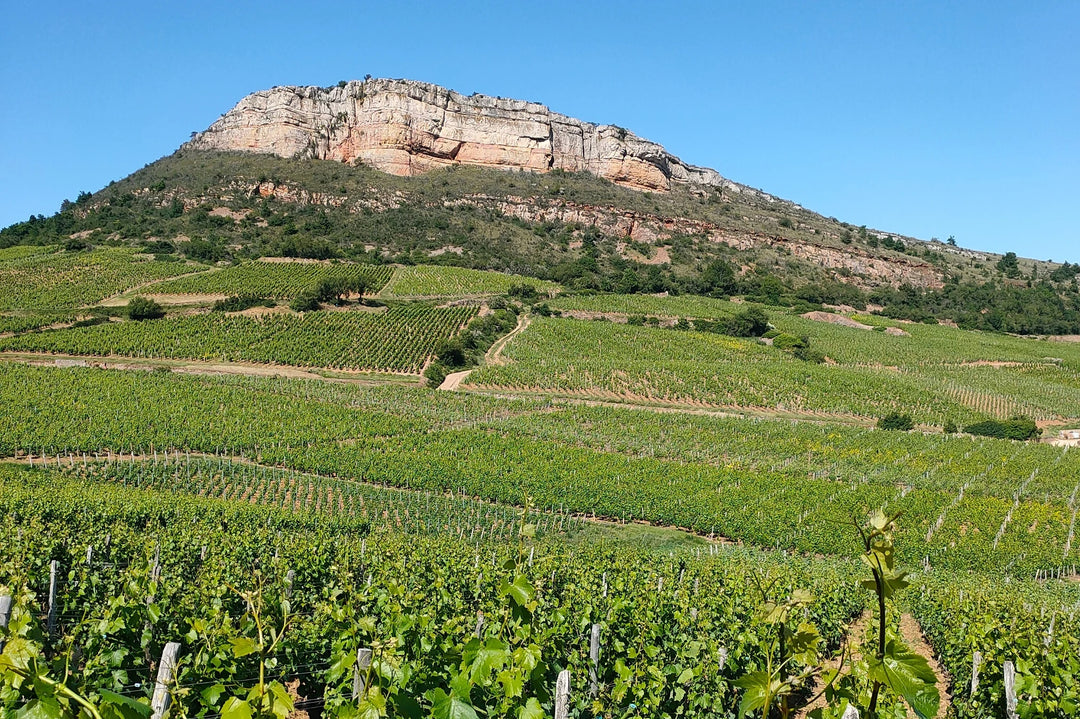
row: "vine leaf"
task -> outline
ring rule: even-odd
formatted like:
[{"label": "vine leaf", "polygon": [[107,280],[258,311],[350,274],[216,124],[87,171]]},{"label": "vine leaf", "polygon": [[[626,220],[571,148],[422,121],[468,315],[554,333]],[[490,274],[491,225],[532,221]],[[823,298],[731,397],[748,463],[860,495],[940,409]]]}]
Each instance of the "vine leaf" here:
[{"label": "vine leaf", "polygon": [[886,653],[881,659],[871,658],[869,662],[869,677],[886,685],[904,698],[912,709],[923,719],[929,719],[936,715],[941,700],[936,684],[936,676],[925,658],[917,654],[897,640],[890,640],[886,646]]},{"label": "vine leaf", "polygon": [[102,688],[97,691],[101,698],[99,709],[102,719],[144,719],[152,714],[152,708],[148,705],[137,701],[133,698],[120,695],[109,690]]},{"label": "vine leaf", "polygon": [[432,702],[431,719],[478,719],[476,712],[471,705],[463,701],[455,694],[447,695],[442,689],[436,688],[429,693],[428,698]]},{"label": "vine leaf", "polygon": [[781,687],[781,682],[777,679],[773,679],[768,672],[758,670],[735,680],[735,685],[746,690],[739,706],[739,715],[743,716],[756,710],[764,708],[771,697],[776,695]]}]

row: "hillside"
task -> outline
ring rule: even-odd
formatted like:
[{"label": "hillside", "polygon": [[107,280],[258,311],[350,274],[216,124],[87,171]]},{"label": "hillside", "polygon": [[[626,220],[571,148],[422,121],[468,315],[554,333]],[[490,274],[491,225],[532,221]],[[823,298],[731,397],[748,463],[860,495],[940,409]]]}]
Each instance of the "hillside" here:
[{"label": "hillside", "polygon": [[[181,150],[61,209],[0,231],[0,702],[4,716],[188,717],[367,718],[824,717],[975,717],[1072,717],[1080,704],[1079,457],[1068,431],[1080,426],[1080,268],[981,253],[847,225],[690,165],[620,128],[579,122],[532,103],[461,95],[418,83],[370,81],[333,88],[278,88],[250,96]],[[813,713],[814,696],[833,667],[840,676]],[[757,686],[781,687],[772,713]]]},{"label": "hillside", "polygon": [[[211,260],[277,255],[325,258],[339,256],[379,263],[434,263],[503,271],[557,282],[571,288],[627,292],[737,293],[774,303],[806,302],[880,307],[893,318],[949,320],[970,327],[1033,334],[1080,333],[1080,293],[1075,283],[1078,267],[990,254],[844,223],[681,162],[656,145],[614,126],[597,126],[554,113],[542,105],[480,96],[465,97],[435,86],[404,81],[372,80],[331,88],[279,88],[251,95],[179,151],[94,194],[85,193],[52,218],[38,217],[0,231],[0,244],[137,242],[153,253],[179,250],[189,258]],[[440,149],[451,142],[461,146],[454,153]]]}]

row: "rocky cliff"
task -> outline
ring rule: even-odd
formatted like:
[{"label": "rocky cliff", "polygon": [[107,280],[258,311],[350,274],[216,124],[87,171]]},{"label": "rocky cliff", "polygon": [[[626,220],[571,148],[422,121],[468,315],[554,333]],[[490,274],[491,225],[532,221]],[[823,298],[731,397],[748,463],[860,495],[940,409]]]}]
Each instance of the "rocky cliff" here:
[{"label": "rocky cliff", "polygon": [[708,186],[727,186],[736,191],[747,190],[724,179],[714,170],[688,165],[658,145],[617,126],[591,124],[550,111],[546,106],[531,102],[478,95],[466,96],[438,86],[409,80],[373,79],[330,88],[280,86],[249,95],[202,133],[197,133],[185,147],[199,150],[244,151],[364,163],[395,175],[413,175],[455,163],[543,172],[555,169],[590,172],[618,184],[641,190],[668,191],[674,183]]}]

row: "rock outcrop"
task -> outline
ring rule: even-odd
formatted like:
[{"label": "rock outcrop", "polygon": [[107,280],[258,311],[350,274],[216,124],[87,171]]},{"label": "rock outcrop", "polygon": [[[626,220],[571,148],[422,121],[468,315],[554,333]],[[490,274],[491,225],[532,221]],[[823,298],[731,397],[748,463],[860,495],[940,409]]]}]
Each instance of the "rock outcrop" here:
[{"label": "rock outcrop", "polygon": [[389,173],[409,176],[457,163],[497,168],[544,172],[554,169],[590,172],[618,184],[641,190],[668,191],[674,183],[747,189],[725,180],[715,170],[688,165],[658,145],[617,126],[593,124],[555,113],[542,104],[480,95],[465,96],[439,86],[407,80],[373,79],[330,88],[310,87],[277,87],[251,94],[183,147],[192,149],[268,153],[286,157],[309,157],[350,162],[357,160]]}]

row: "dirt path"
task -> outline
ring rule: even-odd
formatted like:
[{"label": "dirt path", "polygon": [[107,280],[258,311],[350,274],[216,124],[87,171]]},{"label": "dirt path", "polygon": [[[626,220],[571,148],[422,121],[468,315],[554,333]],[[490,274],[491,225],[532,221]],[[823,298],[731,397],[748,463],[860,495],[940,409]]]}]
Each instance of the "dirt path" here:
[{"label": "dirt path", "polygon": [[163,368],[179,374],[214,375],[235,375],[316,380],[339,383],[366,385],[380,385],[391,383],[421,384],[421,377],[414,375],[383,373],[354,373],[336,370],[331,376],[315,369],[278,365],[267,365],[243,363],[221,363],[166,359],[141,359],[122,357],[79,356],[45,353],[19,352],[0,352],[0,360],[13,361],[34,366],[92,367],[112,370],[151,371]]},{"label": "dirt path", "polygon": [[[840,668],[840,662],[842,657],[845,665],[849,667],[852,660],[859,658],[859,648],[864,639],[872,618],[872,614],[869,610],[865,610],[855,621],[850,624],[841,649],[841,654],[828,660],[824,664],[825,669],[834,670]],[[827,707],[823,691],[826,684],[820,676],[814,680],[816,681],[810,696],[820,695],[814,701],[798,710],[795,714],[795,719],[805,719],[813,709]]]},{"label": "dirt path", "polygon": [[163,278],[154,279],[134,286],[126,289],[114,295],[105,298],[98,302],[96,306],[109,307],[121,306],[126,305],[128,300],[141,289],[155,284],[191,276],[217,271],[223,268],[211,267],[205,267],[190,272]]},{"label": "dirt path", "polygon": [[444,380],[437,389],[441,391],[456,391],[460,385],[473,371],[472,369],[447,374]]},{"label": "dirt path", "polygon": [[[900,633],[907,646],[926,659],[938,678],[936,685],[941,699],[935,719],[944,719],[951,701],[951,696],[948,691],[951,681],[950,677],[937,660],[933,650],[925,638],[918,622],[911,614],[906,613],[901,616],[900,627]],[[917,715],[909,708],[907,717],[913,718]]]},{"label": "dirt path", "polygon": [[[944,719],[951,702],[951,696],[948,690],[951,680],[949,676],[939,664],[932,648],[926,640],[916,619],[909,613],[904,613],[901,618],[899,628],[902,639],[909,648],[926,659],[938,678],[936,685],[940,698],[939,709],[934,719]],[[867,609],[859,618],[850,625],[843,644],[846,649],[845,666],[850,667],[851,661],[860,659],[860,646],[865,639],[868,630],[874,620],[874,614]],[[811,710],[827,706],[823,695],[810,704],[800,709],[795,715],[796,719],[805,719]],[[824,689],[824,682],[818,677],[811,696],[818,694]],[[836,656],[825,663],[827,669],[837,669],[840,657]],[[909,706],[907,712],[908,719],[915,719],[916,715]]]},{"label": "dirt path", "polygon": [[531,322],[531,318],[528,314],[524,313],[519,316],[517,326],[506,335],[495,341],[484,356],[484,364],[503,364],[506,362],[502,357],[502,351],[509,342],[514,337],[522,332],[528,327]]}]

